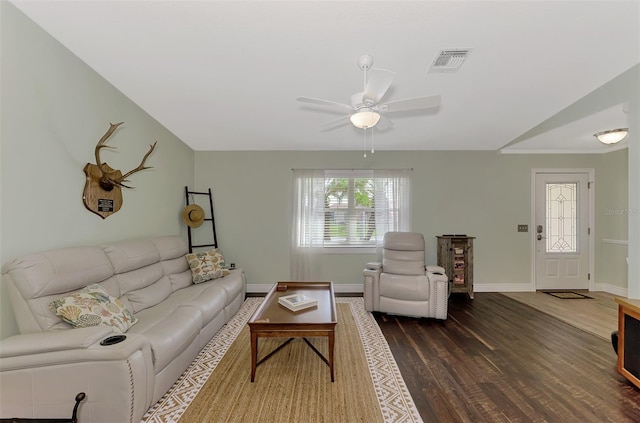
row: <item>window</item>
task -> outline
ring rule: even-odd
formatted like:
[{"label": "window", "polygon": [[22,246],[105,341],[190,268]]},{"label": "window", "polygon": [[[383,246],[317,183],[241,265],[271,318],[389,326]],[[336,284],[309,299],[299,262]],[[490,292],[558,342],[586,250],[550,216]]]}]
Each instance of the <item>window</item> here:
[{"label": "window", "polygon": [[346,247],[374,247],[382,242],[383,234],[389,231],[410,231],[410,170],[302,170],[294,172],[294,247],[321,247],[325,248]]},{"label": "window", "polygon": [[349,176],[339,172],[325,172],[324,185],[324,225],[323,230],[324,246],[357,246],[368,245],[375,241],[375,215],[374,202],[375,184],[371,170],[358,176]]},{"label": "window", "polygon": [[577,198],[578,188],[578,183],[546,183],[546,220],[547,232],[546,253],[576,253],[578,244],[577,235],[577,210],[578,202]]}]

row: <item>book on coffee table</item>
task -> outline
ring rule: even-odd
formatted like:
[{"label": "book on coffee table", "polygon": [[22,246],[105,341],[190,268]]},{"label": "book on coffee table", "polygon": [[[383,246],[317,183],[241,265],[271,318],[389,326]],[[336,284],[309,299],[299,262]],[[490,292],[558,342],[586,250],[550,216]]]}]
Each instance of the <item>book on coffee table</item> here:
[{"label": "book on coffee table", "polygon": [[307,296],[302,294],[293,294],[291,295],[283,296],[278,299],[279,304],[284,306],[292,311],[297,311],[312,307],[318,305],[318,300]]}]

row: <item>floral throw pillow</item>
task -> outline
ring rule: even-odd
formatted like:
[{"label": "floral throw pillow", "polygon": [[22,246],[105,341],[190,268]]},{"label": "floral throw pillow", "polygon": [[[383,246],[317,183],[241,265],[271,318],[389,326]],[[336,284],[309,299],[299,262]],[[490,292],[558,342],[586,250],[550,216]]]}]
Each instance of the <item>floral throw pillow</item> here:
[{"label": "floral throw pillow", "polygon": [[49,308],[64,321],[76,328],[81,328],[93,326],[104,325],[112,326],[117,332],[124,333],[138,321],[137,317],[130,312],[119,299],[112,296],[98,284],[92,284],[78,292],[69,296],[57,299],[49,304]]},{"label": "floral throw pillow", "polygon": [[196,284],[210,280],[226,276],[230,274],[229,270],[225,268],[224,258],[220,249],[217,248],[203,253],[191,253],[186,255],[192,274],[193,283]]}]

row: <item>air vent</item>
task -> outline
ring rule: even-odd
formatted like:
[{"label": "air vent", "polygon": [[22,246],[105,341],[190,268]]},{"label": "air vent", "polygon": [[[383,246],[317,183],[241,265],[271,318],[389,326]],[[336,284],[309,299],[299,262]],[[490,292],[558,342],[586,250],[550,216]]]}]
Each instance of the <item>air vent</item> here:
[{"label": "air vent", "polygon": [[430,68],[428,73],[456,72],[461,66],[472,50],[473,49],[444,49],[439,51]]}]

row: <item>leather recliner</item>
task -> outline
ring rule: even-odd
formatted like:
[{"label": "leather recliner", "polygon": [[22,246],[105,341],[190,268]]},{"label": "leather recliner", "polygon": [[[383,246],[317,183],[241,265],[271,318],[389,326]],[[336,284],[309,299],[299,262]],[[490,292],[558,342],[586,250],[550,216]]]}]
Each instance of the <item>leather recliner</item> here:
[{"label": "leather recliner", "polygon": [[382,255],[382,263],[378,262],[367,263],[364,272],[364,294],[365,310],[410,316],[432,318],[443,320],[447,318],[447,309],[449,293],[449,283],[442,267],[436,266],[425,266],[425,242],[422,234],[410,232],[389,232],[384,235]]}]

